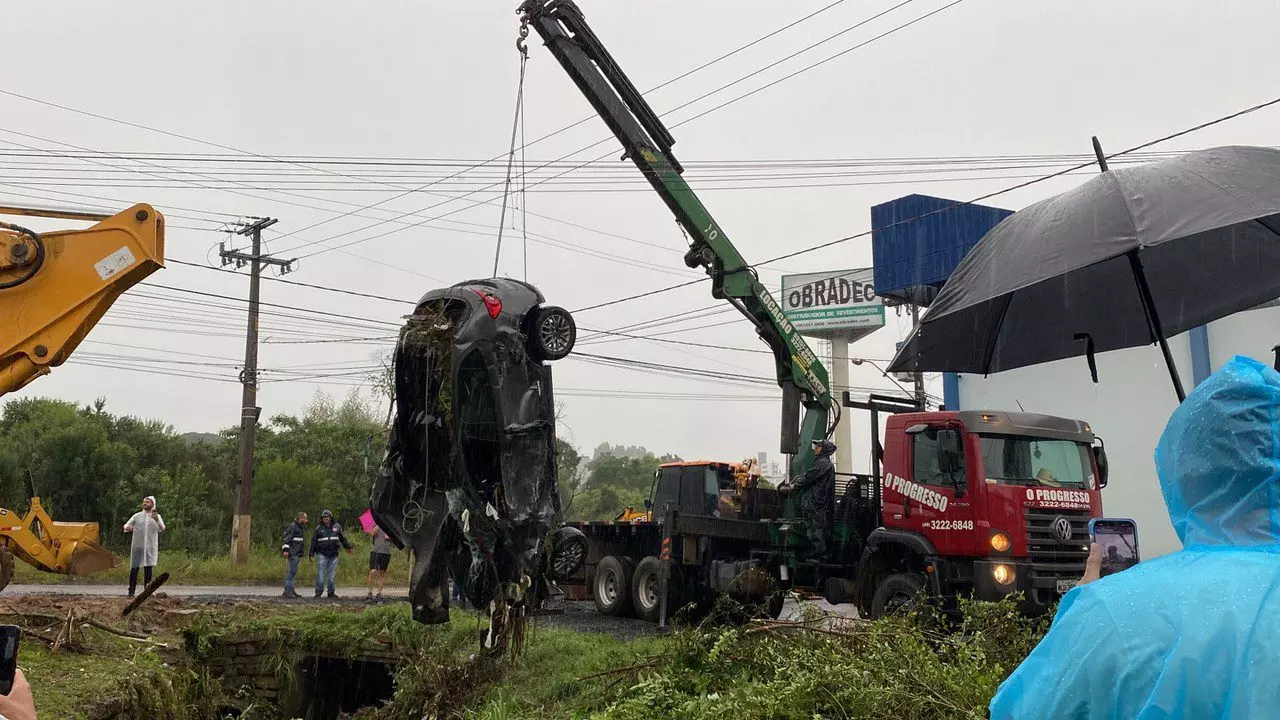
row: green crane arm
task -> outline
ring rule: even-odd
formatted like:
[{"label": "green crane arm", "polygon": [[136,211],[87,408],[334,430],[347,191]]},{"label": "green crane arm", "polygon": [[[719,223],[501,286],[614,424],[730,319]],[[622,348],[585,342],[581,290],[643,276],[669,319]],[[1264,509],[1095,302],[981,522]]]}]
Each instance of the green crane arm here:
[{"label": "green crane arm", "polygon": [[703,267],[712,280],[712,297],[729,301],[755,325],[758,334],[770,348],[775,360],[777,380],[783,392],[782,452],[793,455],[792,474],[803,472],[812,462],[811,441],[830,437],[829,416],[838,410],[833,400],[827,372],[803,338],[782,313],[782,309],[682,177],[683,168],[672,153],[673,137],[587,24],[582,13],[571,0],[526,0],[518,10],[525,26],[531,25],[624,147],[626,158],[631,158],[692,240],[684,261],[690,268]]}]

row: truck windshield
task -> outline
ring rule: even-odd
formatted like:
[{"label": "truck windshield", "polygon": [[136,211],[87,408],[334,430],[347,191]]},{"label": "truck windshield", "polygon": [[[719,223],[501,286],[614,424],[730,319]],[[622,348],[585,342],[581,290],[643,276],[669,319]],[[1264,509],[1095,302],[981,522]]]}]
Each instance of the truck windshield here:
[{"label": "truck windshield", "polygon": [[1088,446],[1072,441],[1008,435],[984,435],[980,437],[983,469],[986,480],[1009,484],[1038,485],[1052,487],[1086,488],[1091,484],[1092,468]]}]

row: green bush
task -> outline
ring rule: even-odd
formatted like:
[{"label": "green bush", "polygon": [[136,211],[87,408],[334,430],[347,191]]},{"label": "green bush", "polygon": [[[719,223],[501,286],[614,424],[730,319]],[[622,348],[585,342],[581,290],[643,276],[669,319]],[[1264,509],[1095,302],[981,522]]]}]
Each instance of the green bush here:
[{"label": "green bush", "polygon": [[985,718],[987,706],[999,685],[1042,637],[1047,621],[1022,618],[1011,600],[998,604],[965,603],[963,623],[956,627],[926,612],[904,618],[888,618],[875,622],[856,621],[835,630],[821,623],[797,624],[760,623],[732,629],[693,628],[676,633],[667,660],[626,689],[618,700],[592,717],[622,720],[732,718],[746,720],[809,720],[822,717],[911,720]]}]

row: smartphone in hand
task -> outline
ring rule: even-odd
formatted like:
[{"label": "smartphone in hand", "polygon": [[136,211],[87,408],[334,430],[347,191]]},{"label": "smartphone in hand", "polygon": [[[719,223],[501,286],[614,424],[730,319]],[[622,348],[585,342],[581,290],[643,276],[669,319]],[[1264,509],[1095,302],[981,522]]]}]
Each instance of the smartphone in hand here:
[{"label": "smartphone in hand", "polygon": [[1095,518],[1089,521],[1089,533],[1093,542],[1100,545],[1102,557],[1100,568],[1100,578],[1134,566],[1140,561],[1136,524],[1133,519],[1117,518]]},{"label": "smartphone in hand", "polygon": [[21,629],[15,625],[0,625],[0,695],[8,696],[14,685],[16,674],[19,642],[21,635]]}]

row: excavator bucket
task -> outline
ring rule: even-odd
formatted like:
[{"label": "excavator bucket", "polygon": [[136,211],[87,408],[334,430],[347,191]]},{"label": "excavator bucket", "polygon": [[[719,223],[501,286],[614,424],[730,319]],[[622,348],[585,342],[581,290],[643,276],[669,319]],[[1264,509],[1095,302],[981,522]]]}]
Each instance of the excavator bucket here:
[{"label": "excavator bucket", "polygon": [[117,557],[95,542],[88,540],[81,540],[74,543],[68,568],[68,574],[79,576],[89,575],[120,566],[120,562]]},{"label": "excavator bucket", "polygon": [[91,574],[119,566],[119,560],[98,543],[99,528],[97,523],[54,522],[45,530],[51,534],[57,549],[57,564],[55,572],[81,576]]}]

